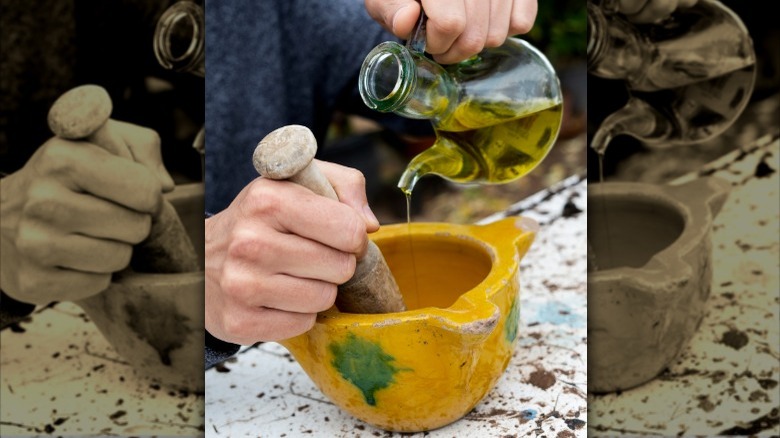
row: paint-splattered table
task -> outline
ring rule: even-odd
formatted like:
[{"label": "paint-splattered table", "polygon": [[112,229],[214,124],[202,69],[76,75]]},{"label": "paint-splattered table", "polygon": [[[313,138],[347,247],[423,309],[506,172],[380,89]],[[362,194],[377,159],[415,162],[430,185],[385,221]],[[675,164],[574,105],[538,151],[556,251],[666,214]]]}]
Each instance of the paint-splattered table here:
[{"label": "paint-splattered table", "polygon": [[179,391],[170,391],[137,374],[114,350],[80,308],[73,303],[60,303],[39,309],[25,321],[0,331],[0,363],[2,385],[0,389],[0,436],[6,437],[22,435],[91,436],[195,436],[203,434],[203,396]]},{"label": "paint-splattered table", "polygon": [[[561,437],[586,437],[586,373],[587,354],[586,337],[586,182],[584,176],[574,176],[545,191],[521,201],[502,213],[483,219],[483,223],[518,214],[536,219],[542,225],[535,242],[521,263],[521,304],[519,338],[516,350],[506,370],[494,388],[472,411],[459,421],[433,431],[402,436],[462,437],[534,436]],[[206,372],[206,437],[298,437],[303,436],[324,437],[399,436],[373,427],[351,416],[330,402],[317,388],[285,348],[275,343],[265,343],[242,349],[236,356]]]},{"label": "paint-splattered table", "polygon": [[658,378],[637,388],[622,393],[591,397],[589,407],[591,411],[590,436],[613,436],[622,434],[674,436],[679,435],[753,435],[780,436],[780,350],[780,239],[780,140],[776,134],[761,138],[752,144],[728,154],[697,171],[672,182],[682,183],[701,176],[712,175],[732,182],[732,188],[727,201],[715,219],[713,231],[713,284],[702,325],[682,355]]},{"label": "paint-splattered table", "polygon": [[[204,395],[167,389],[138,374],[113,348],[81,308],[73,303],[62,302],[38,308],[33,314],[15,325],[4,328],[0,333],[0,437],[47,434],[61,436],[196,436],[204,434]],[[201,183],[180,186],[167,196],[182,208],[179,202],[203,191]],[[202,223],[202,207],[195,202],[187,209],[194,214],[183,215],[182,220],[193,233],[203,228],[193,228]]]}]

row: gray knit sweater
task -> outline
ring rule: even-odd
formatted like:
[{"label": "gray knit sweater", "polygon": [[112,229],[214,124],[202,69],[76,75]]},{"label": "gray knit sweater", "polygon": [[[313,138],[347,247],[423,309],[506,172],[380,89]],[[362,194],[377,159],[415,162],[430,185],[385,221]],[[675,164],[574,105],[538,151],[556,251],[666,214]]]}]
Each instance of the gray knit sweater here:
[{"label": "gray knit sweater", "polygon": [[[206,211],[215,213],[225,208],[245,185],[258,176],[250,160],[257,143],[272,130],[288,124],[300,124],[310,127],[321,146],[335,110],[374,118],[393,131],[430,135],[432,125],[427,121],[415,121],[372,111],[364,105],[357,92],[357,80],[361,63],[370,50],[381,42],[396,39],[370,18],[361,0],[234,0],[226,1],[210,0],[206,2],[207,43],[206,89]],[[219,341],[207,335],[206,369],[237,352],[238,346]]]}]

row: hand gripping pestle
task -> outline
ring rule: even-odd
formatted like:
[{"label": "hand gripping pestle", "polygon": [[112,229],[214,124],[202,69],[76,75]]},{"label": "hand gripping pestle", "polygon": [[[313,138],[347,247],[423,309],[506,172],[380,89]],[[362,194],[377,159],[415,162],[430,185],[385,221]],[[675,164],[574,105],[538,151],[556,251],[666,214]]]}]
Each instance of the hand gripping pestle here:
[{"label": "hand gripping pestle", "polygon": [[[287,180],[303,186],[322,196],[338,200],[338,196],[331,185],[313,161],[317,148],[316,139],[309,129],[300,125],[288,125],[269,133],[257,146],[253,155],[253,165],[260,175],[266,178],[277,180]],[[400,312],[406,310],[403,298],[380,250],[373,241],[369,241],[366,254],[358,260],[353,277],[345,283],[339,286],[336,302],[338,308],[341,312],[370,314]]]},{"label": "hand gripping pestle", "polygon": [[[133,159],[132,152],[110,127],[108,122],[112,111],[112,101],[106,90],[98,85],[82,85],[69,90],[57,99],[50,109],[48,116],[48,124],[54,134],[67,140],[85,140],[97,145],[118,156]],[[192,272],[200,270],[197,254],[176,211],[170,202],[164,199],[161,209],[153,216],[150,234],[134,251],[131,264],[134,269],[141,272],[169,273]]]}]

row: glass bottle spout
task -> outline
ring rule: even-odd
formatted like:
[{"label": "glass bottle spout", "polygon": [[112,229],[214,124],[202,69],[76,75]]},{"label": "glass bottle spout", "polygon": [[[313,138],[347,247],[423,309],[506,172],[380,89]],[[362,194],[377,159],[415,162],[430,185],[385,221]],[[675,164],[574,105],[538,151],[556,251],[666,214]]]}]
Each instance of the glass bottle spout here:
[{"label": "glass bottle spout", "polygon": [[368,54],[361,68],[359,90],[364,103],[370,108],[382,112],[394,112],[405,117],[417,119],[438,119],[447,114],[449,105],[457,97],[457,86],[444,75],[444,69],[418,52],[411,51],[396,42],[389,41],[380,44]]},{"label": "glass bottle spout", "polygon": [[[153,42],[153,50],[158,62],[163,68],[182,73],[189,73],[201,78],[205,78],[205,21],[203,9],[200,5],[190,0],[180,0],[168,7],[159,18],[156,25]],[[192,145],[201,157],[201,177],[205,180],[205,126],[202,126],[196,135]]]},{"label": "glass bottle spout", "polygon": [[188,72],[200,77],[205,77],[205,26],[204,15],[202,7],[192,1],[182,0],[170,6],[158,20],[154,38],[154,52],[159,64],[165,68],[179,72]]},{"label": "glass bottle spout", "polygon": [[480,168],[474,158],[461,149],[447,141],[437,141],[437,143],[415,156],[406,167],[399,180],[397,186],[405,195],[410,195],[420,178],[429,174],[435,174],[451,181],[463,183],[476,180],[480,172]]},{"label": "glass bottle spout", "polygon": [[611,140],[620,135],[628,135],[645,142],[649,140],[655,143],[662,144],[662,140],[666,138],[672,131],[669,121],[643,100],[632,97],[625,106],[611,114],[604,120],[591,140],[591,147],[599,154],[603,156]]}]

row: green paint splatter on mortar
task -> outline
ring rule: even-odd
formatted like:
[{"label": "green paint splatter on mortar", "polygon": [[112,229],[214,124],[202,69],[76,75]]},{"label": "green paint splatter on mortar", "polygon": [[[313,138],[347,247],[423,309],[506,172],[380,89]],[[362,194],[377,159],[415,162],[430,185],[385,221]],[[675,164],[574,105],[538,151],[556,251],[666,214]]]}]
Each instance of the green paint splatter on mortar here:
[{"label": "green paint splatter on mortar", "polygon": [[512,302],[510,311],[507,317],[505,325],[505,336],[507,341],[511,343],[516,339],[517,335],[519,320],[519,300],[515,296]]},{"label": "green paint splatter on mortar", "polygon": [[377,344],[357,337],[353,333],[349,333],[343,343],[332,342],[329,346],[329,350],[335,356],[331,364],[338,370],[342,377],[357,387],[362,393],[367,404],[376,406],[375,392],[388,387],[395,382],[394,375],[400,371],[411,371],[407,369],[400,369],[390,363],[395,361],[394,357],[388,354]]}]

